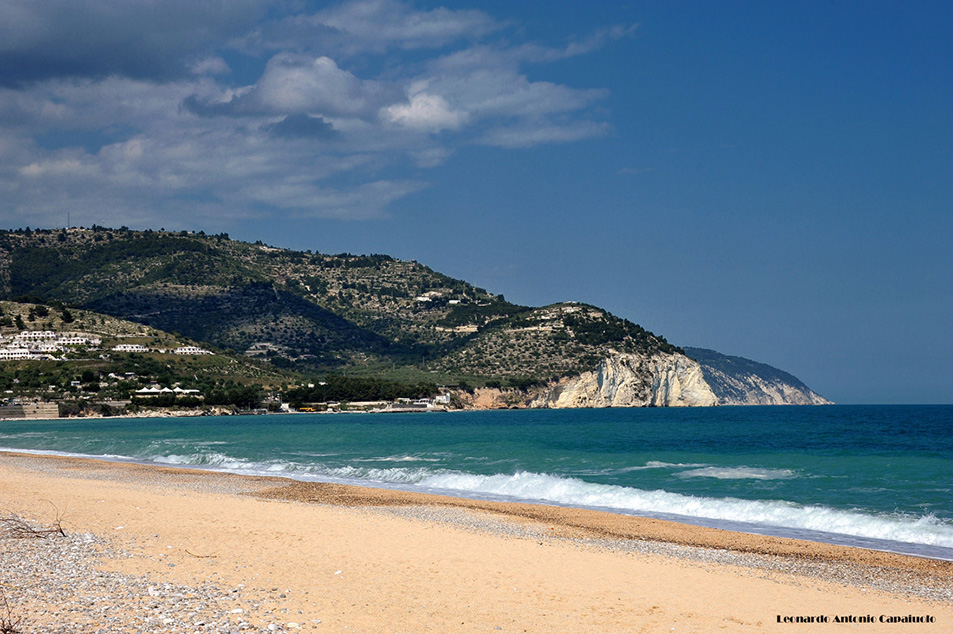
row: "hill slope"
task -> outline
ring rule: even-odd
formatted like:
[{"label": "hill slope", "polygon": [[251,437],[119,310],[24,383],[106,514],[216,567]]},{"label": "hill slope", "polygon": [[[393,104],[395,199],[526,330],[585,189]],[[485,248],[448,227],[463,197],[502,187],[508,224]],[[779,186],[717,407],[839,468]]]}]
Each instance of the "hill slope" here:
[{"label": "hill slope", "polygon": [[511,304],[487,291],[436,272],[423,265],[383,256],[329,255],[292,251],[201,234],[97,229],[0,233],[0,297],[34,297],[68,303],[179,334],[217,347],[266,357],[278,367],[317,371],[340,370],[374,373],[399,370],[438,375],[446,380],[510,378],[539,383],[594,366],[611,348],[628,351],[677,350],[663,339],[595,307],[568,304],[536,309]]},{"label": "hill slope", "polygon": [[810,405],[829,404],[828,400],[813,392],[808,386],[792,375],[769,365],[753,361],[745,358],[725,355],[712,350],[690,347],[685,349],[685,353],[700,364],[706,381],[722,405],[755,405],[800,404]]},{"label": "hill slope", "polygon": [[[268,365],[248,358],[214,354],[175,354],[177,348],[196,343],[151,327],[82,309],[0,300],[0,347],[25,350],[24,346],[39,348],[46,344],[57,349],[35,352],[30,358],[0,361],[0,387],[5,393],[4,401],[11,399],[112,403],[112,407],[135,396],[134,391],[155,383],[167,388],[177,387],[196,390],[204,395],[207,403],[215,404],[216,393],[250,387],[256,396],[264,389],[285,385],[292,377]],[[40,339],[16,343],[23,331],[41,335]],[[140,351],[116,351],[115,346],[138,346]],[[70,338],[86,342],[78,345],[57,345]]]},{"label": "hill slope", "polygon": [[[701,366],[663,338],[595,306],[569,302],[536,308],[516,305],[482,289],[439,273],[419,263],[380,255],[324,254],[283,249],[231,240],[228,236],[183,232],[94,229],[0,231],[0,298],[54,302],[98,312],[202,343],[225,353],[259,358],[276,372],[340,373],[498,390],[495,404],[543,407],[663,405],[704,405],[753,399],[751,389],[742,387],[751,368],[737,366],[738,378],[726,370],[710,369],[704,376],[724,385],[717,397],[702,377]],[[498,398],[504,390],[517,390],[523,395]]]}]

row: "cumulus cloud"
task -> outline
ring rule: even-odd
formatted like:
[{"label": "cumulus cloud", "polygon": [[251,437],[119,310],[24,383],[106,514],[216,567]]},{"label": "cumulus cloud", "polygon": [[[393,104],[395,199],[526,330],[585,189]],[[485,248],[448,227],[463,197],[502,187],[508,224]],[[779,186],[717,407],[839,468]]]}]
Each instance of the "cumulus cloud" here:
[{"label": "cumulus cloud", "polygon": [[385,120],[406,128],[431,132],[436,132],[447,129],[457,129],[465,123],[468,117],[465,112],[453,109],[442,95],[426,92],[425,84],[411,86],[411,92],[407,102],[393,104],[383,109],[382,115]]},{"label": "cumulus cloud", "polygon": [[350,72],[339,67],[335,61],[325,56],[313,58],[292,54],[279,54],[269,60],[264,72],[255,85],[238,92],[230,91],[228,100],[204,101],[193,95],[183,102],[190,111],[206,116],[305,113],[314,113],[333,117],[340,116],[364,118],[375,115],[379,107],[399,94],[398,88],[381,82],[360,79]]},{"label": "cumulus cloud", "polygon": [[55,224],[65,208],[90,222],[186,222],[208,214],[236,217],[263,215],[365,219],[385,216],[389,205],[426,187],[416,170],[432,168],[475,144],[514,149],[604,136],[611,128],[596,106],[608,92],[533,78],[532,65],[547,64],[595,50],[631,33],[631,27],[610,27],[562,45],[511,42],[515,28],[478,10],[438,8],[422,10],[399,0],[355,0],[318,11],[294,12],[295,3],[264,0],[128,0],[47,0],[0,0],[0,217],[10,224]]},{"label": "cumulus cloud", "polygon": [[318,112],[330,115],[365,116],[376,111],[378,105],[386,99],[387,87],[379,82],[360,79],[350,72],[342,69],[331,59],[324,56],[313,59],[287,55],[280,55],[271,59],[256,86],[245,98],[256,107],[266,112]]}]

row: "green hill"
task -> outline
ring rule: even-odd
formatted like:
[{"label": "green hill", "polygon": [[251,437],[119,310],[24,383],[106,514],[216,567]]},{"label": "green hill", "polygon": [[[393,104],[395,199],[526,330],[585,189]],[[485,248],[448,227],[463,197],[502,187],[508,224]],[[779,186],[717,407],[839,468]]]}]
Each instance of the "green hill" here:
[{"label": "green hill", "polygon": [[228,236],[186,232],[136,231],[95,227],[91,229],[0,231],[0,298],[31,299],[89,310],[164,331],[242,356],[259,358],[276,371],[331,372],[385,376],[407,381],[535,383],[590,369],[611,350],[628,351],[677,350],[662,338],[595,307],[569,303],[537,308],[514,305],[487,291],[439,273],[419,263],[380,255],[325,254],[294,251],[232,240]]},{"label": "green hill", "polygon": [[[295,381],[294,377],[265,363],[244,357],[221,354],[186,355],[176,353],[176,348],[194,346],[196,342],[149,326],[54,302],[49,305],[40,303],[0,301],[0,336],[8,347],[22,331],[39,331],[62,335],[80,335],[99,340],[98,344],[68,346],[47,355],[53,359],[6,360],[0,363],[0,388],[8,399],[74,401],[87,410],[86,401],[103,404],[127,401],[135,396],[134,391],[152,384],[195,390],[203,395],[207,405],[234,404],[229,394],[253,394],[257,402],[265,390],[281,387]],[[148,350],[144,352],[121,352],[114,347],[136,345]]]}]

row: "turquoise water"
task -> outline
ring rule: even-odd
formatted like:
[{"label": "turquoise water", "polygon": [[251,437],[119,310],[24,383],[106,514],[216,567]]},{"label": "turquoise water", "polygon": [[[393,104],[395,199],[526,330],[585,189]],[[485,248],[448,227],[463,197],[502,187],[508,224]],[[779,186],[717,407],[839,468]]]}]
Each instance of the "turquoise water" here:
[{"label": "turquoise water", "polygon": [[953,406],[828,406],[820,407],[739,407],[668,409],[545,410],[410,414],[314,414],[166,419],[107,419],[36,422],[0,422],[0,448],[206,468],[225,471],[450,493],[470,497],[525,500],[665,518],[699,524],[874,547],[953,560]]}]

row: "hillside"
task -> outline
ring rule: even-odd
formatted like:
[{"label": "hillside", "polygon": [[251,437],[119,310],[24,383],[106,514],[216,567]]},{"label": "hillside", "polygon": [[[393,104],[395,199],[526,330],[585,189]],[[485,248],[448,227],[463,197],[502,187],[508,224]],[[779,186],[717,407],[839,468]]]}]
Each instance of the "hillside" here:
[{"label": "hillside", "polygon": [[662,338],[595,307],[569,304],[540,308],[521,307],[463,281],[452,279],[416,262],[401,261],[384,255],[357,256],[298,252],[196,233],[92,229],[18,231],[0,233],[0,295],[4,298],[35,298],[85,308],[170,332],[225,350],[266,359],[277,368],[316,372],[389,373],[416,379],[425,374],[444,382],[502,380],[522,384],[541,383],[590,368],[614,349],[628,351],[677,350]]},{"label": "hillside", "polygon": [[720,405],[754,405],[799,404],[811,405],[826,404],[830,402],[813,391],[793,375],[768,365],[740,357],[725,355],[712,350],[697,348],[685,348],[685,353],[700,364],[706,381],[711,387]]},{"label": "hillside", "polygon": [[577,407],[692,406],[734,403],[825,402],[789,375],[781,378],[755,363],[701,350],[692,358],[660,336],[596,307],[571,301],[542,307],[525,307],[417,263],[380,255],[325,254],[290,250],[231,240],[226,234],[95,228],[0,231],[0,298],[67,307],[90,329],[109,317],[113,337],[187,340],[215,350],[247,379],[263,385],[290,384],[302,377],[339,375],[401,384],[423,394],[439,385],[458,386],[461,403],[475,407]]},{"label": "hillside", "polygon": [[[0,365],[0,387],[6,394],[4,399],[72,401],[81,409],[122,410],[135,395],[135,390],[153,385],[197,391],[208,405],[219,405],[231,402],[228,393],[250,395],[249,406],[263,394],[263,390],[286,385],[292,377],[258,361],[219,354],[183,354],[181,350],[198,348],[194,341],[147,326],[82,309],[53,305],[0,301],[0,350],[30,353],[28,357],[2,361]],[[25,339],[24,331],[34,337]],[[134,346],[138,351],[123,350]]]}]

